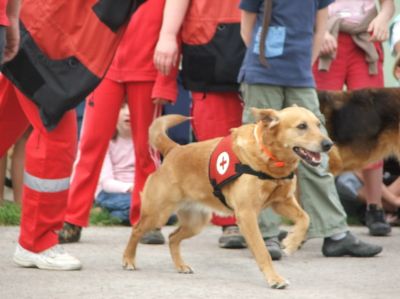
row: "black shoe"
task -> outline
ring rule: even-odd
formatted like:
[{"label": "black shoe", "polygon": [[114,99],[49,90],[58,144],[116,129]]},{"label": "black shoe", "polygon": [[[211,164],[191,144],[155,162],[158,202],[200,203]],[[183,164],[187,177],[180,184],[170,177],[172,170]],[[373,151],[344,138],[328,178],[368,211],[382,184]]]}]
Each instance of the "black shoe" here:
[{"label": "black shoe", "polygon": [[239,249],[246,248],[247,246],[244,238],[241,234],[238,227],[239,226],[233,225],[229,226],[226,226],[222,228],[223,232],[221,237],[218,239],[219,247],[227,249]]},{"label": "black shoe", "polygon": [[142,244],[158,245],[165,244],[165,239],[161,232],[161,229],[155,229],[148,232],[143,235],[139,242]]},{"label": "black shoe", "polygon": [[344,256],[363,257],[371,257],[376,255],[382,251],[382,247],[380,246],[366,243],[358,239],[352,234],[348,230],[345,237],[339,240],[334,240],[330,238],[325,238],[323,244],[322,251],[324,256],[329,257],[340,257]]},{"label": "black shoe", "polygon": [[391,227],[389,223],[387,222],[385,218],[385,214],[382,208],[378,208],[376,204],[371,204],[366,207],[368,208],[367,209],[365,214],[365,218],[366,226],[367,226],[369,230],[369,234],[373,236],[384,236],[388,235],[391,231]]},{"label": "black shoe", "polygon": [[277,237],[279,241],[280,242],[287,237],[288,233],[288,231],[284,230],[280,230],[278,235]]},{"label": "black shoe", "polygon": [[66,222],[65,222],[62,229],[59,231],[58,236],[59,242],[60,244],[69,243],[79,242],[81,235],[81,233],[82,227]]},{"label": "black shoe", "polygon": [[278,237],[272,237],[268,238],[265,238],[264,241],[267,248],[271,256],[272,260],[280,260],[282,257],[282,252],[279,240],[278,241]]},{"label": "black shoe", "polygon": [[168,226],[170,226],[174,225],[178,223],[178,218],[176,214],[172,214],[169,218],[166,224]]}]

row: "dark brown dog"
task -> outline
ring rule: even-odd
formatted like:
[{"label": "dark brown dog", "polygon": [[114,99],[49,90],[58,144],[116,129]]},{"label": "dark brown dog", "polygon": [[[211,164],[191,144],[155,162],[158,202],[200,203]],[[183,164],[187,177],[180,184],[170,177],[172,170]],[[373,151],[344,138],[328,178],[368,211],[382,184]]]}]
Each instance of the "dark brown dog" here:
[{"label": "dark brown dog", "polygon": [[343,171],[362,169],[369,164],[383,159],[392,156],[400,157],[400,137],[399,133],[400,117],[400,88],[383,88],[381,89],[367,89],[345,92],[318,92],[321,111],[324,115],[326,120],[326,125],[329,135],[335,143],[335,145],[330,153],[330,168],[333,173],[337,174]]},{"label": "dark brown dog", "polygon": [[[152,229],[161,227],[167,220],[170,214],[176,211],[179,219],[179,226],[169,237],[170,252],[175,266],[180,273],[192,273],[192,268],[183,261],[180,251],[180,241],[198,234],[210,219],[211,209],[226,214],[236,215],[238,225],[246,241],[269,285],[274,288],[284,288],[288,284],[286,280],[276,273],[260,232],[256,218],[263,208],[270,206],[278,213],[290,219],[295,223],[293,230],[283,242],[287,255],[296,251],[304,239],[308,229],[309,219],[295,198],[296,180],[293,173],[301,159],[312,166],[318,166],[321,160],[320,153],[328,151],[332,145],[332,141],[321,132],[319,120],[308,110],[298,107],[291,107],[278,111],[267,109],[253,109],[257,124],[248,124],[232,130],[231,137],[232,150],[239,161],[235,166],[246,166],[261,176],[256,176],[252,173],[246,172],[222,188],[222,192],[226,200],[226,205],[215,196],[209,178],[209,163],[211,155],[221,138],[180,146],[167,137],[165,131],[172,126],[186,120],[186,117],[175,115],[164,116],[155,120],[150,129],[150,143],[161,152],[164,157],[161,167],[149,177],[142,192],[141,219],[133,229],[123,257],[123,266],[129,270],[134,270],[137,245],[143,234]],[[222,162],[232,161],[233,156]]]}]

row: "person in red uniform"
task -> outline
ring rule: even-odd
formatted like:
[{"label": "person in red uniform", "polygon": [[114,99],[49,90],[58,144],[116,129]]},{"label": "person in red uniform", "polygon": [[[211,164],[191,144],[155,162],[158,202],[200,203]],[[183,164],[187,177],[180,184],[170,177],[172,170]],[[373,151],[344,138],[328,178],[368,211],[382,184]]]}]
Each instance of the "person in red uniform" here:
[{"label": "person in red uniform", "polygon": [[[11,60],[4,64],[2,70],[4,76],[0,76],[0,157],[4,155],[9,148],[26,130],[30,124],[33,129],[26,143],[21,221],[19,238],[13,258],[14,262],[21,267],[32,267],[51,270],[79,270],[82,266],[80,261],[63,250],[59,244],[57,231],[61,229],[65,212],[71,172],[76,152],[77,129],[75,111],[70,109],[76,104],[75,96],[91,92],[109,66],[133,8],[133,1],[117,3],[106,1],[88,0],[77,3],[72,1],[46,0],[46,9],[41,9],[42,1],[24,0],[20,13],[20,32],[17,27],[18,21],[17,14],[8,16],[11,25],[7,33],[7,40],[12,42],[6,48],[5,57]],[[7,13],[12,12],[19,7],[19,1],[9,0]],[[79,85],[70,83],[79,73]],[[110,7],[115,9],[120,14],[110,14]],[[10,54],[14,48],[18,50],[14,58]],[[15,45],[21,36],[20,46]],[[85,51],[92,46],[95,50]],[[59,87],[68,85],[68,89]]]},{"label": "person in red uniform", "polygon": [[[160,115],[162,102],[175,102],[177,95],[177,67],[167,77],[157,72],[153,64],[153,55],[162,22],[163,9],[165,0],[147,0],[136,12],[130,22],[111,66],[106,76],[97,89],[87,98],[78,155],[75,165],[68,200],[68,205],[63,230],[59,233],[60,243],[77,242],[80,238],[81,228],[87,226],[97,184],[103,160],[110,140],[115,131],[118,114],[122,103],[126,98],[130,110],[136,168],[131,204],[130,221],[132,225],[138,221],[140,214],[140,193],[148,176],[155,170],[158,162],[157,154],[151,150],[148,141],[148,129],[154,118]],[[164,243],[161,231],[152,232],[159,241],[154,243]]]},{"label": "person in red uniform", "polygon": [[[164,22],[155,54],[155,63],[161,72],[167,74],[171,65],[177,65],[178,55],[164,55],[164,49],[170,45],[177,47],[176,40],[180,31],[182,40],[182,74],[184,87],[191,91],[192,97],[192,125],[196,139],[200,141],[228,135],[231,128],[241,126],[243,105],[238,92],[237,75],[245,52],[245,48],[240,35],[240,18],[239,1],[225,0],[218,1],[202,0],[183,0],[167,1],[164,18]],[[213,214],[212,223],[223,227],[223,233],[219,240],[219,246],[223,248],[242,248],[246,246],[244,239],[240,233],[234,217],[221,217]],[[163,61],[164,57],[169,60],[172,56],[174,61]]]}]

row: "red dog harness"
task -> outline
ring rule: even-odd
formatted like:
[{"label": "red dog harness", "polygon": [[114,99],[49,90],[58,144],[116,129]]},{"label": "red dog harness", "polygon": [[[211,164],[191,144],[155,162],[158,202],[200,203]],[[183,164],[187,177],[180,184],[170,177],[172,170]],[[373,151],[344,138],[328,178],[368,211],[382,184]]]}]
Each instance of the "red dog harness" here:
[{"label": "red dog harness", "polygon": [[287,176],[282,178],[275,178],[263,172],[256,171],[246,164],[242,164],[232,150],[232,140],[231,135],[228,135],[219,142],[211,155],[209,163],[209,179],[214,189],[213,193],[226,207],[230,209],[222,192],[222,188],[226,185],[239,177],[243,174],[248,174],[256,176],[260,179],[265,180],[291,179],[295,176],[293,172]]}]

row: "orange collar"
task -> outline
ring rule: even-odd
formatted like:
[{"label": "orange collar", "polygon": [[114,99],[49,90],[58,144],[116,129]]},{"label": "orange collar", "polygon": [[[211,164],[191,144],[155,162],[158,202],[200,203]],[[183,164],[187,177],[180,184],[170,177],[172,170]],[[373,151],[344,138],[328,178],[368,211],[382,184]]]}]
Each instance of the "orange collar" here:
[{"label": "orange collar", "polygon": [[276,167],[283,167],[285,166],[285,162],[281,161],[278,160],[263,143],[262,140],[262,134],[261,127],[258,123],[256,126],[256,140],[257,140],[259,144],[261,149],[265,155],[275,162],[276,163],[274,163]]}]

